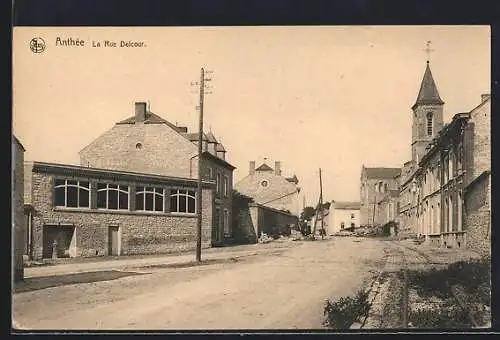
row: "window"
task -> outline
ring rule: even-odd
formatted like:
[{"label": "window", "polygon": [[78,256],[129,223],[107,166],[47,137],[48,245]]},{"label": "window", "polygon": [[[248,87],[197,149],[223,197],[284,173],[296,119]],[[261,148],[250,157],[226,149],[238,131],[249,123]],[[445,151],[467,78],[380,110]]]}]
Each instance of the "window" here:
[{"label": "window", "polygon": [[387,183],[384,183],[384,192],[387,192],[388,188],[388,187]]},{"label": "window", "polygon": [[355,228],[355,223],[351,223],[351,228],[355,229],[353,228]]},{"label": "window", "polygon": [[222,186],[221,179],[221,174],[219,173],[217,173],[216,183],[216,187],[217,193],[221,193],[222,189],[221,191],[221,184]]},{"label": "window", "polygon": [[351,219],[354,219],[355,217],[355,216],[352,212],[351,214]]},{"label": "window", "polygon": [[72,180],[56,179],[54,189],[54,205],[61,207],[84,208],[90,208],[90,183],[87,181],[80,181]]},{"label": "window", "polygon": [[115,210],[129,210],[129,187],[125,185],[121,185],[104,183],[98,183],[97,188],[97,208]]},{"label": "window", "polygon": [[428,112],[430,113],[427,113],[427,134],[428,136],[432,136],[433,134],[433,116],[432,112]]},{"label": "window", "polygon": [[152,211],[163,212],[164,202],[164,189],[159,187],[149,187],[139,186],[136,190],[136,211]]},{"label": "window", "polygon": [[461,143],[458,147],[457,152],[457,168],[458,170],[462,170],[463,154],[463,147]]},{"label": "window", "polygon": [[345,225],[344,226],[344,222],[341,222],[341,229],[344,229]]},{"label": "window", "polygon": [[449,163],[448,168],[449,172],[448,177],[450,180],[453,178],[454,169],[453,168],[453,153],[450,151],[448,158]]},{"label": "window", "polygon": [[268,181],[264,180],[261,182],[261,184],[263,187],[267,187],[268,183]]},{"label": "window", "polygon": [[170,212],[179,213],[188,213],[192,214],[196,213],[196,194],[194,190],[182,189],[172,189],[170,197]]},{"label": "window", "polygon": [[213,169],[211,168],[209,168],[209,179],[212,180],[213,178]]},{"label": "window", "polygon": [[224,196],[226,196],[226,198],[229,194],[229,180],[227,176],[224,176],[223,183],[223,188]]}]

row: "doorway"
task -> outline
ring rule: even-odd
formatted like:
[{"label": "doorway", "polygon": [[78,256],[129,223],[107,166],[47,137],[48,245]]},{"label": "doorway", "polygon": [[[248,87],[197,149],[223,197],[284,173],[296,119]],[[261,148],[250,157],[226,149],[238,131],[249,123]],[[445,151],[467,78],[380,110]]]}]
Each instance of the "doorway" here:
[{"label": "doorway", "polygon": [[119,227],[117,226],[109,226],[108,229],[108,255],[111,256],[117,256],[120,254],[119,243]]},{"label": "doorway", "polygon": [[71,256],[72,250],[74,250],[75,244],[74,236],[75,234],[75,227],[71,225],[45,225],[43,228],[43,237],[42,258],[66,258]]}]

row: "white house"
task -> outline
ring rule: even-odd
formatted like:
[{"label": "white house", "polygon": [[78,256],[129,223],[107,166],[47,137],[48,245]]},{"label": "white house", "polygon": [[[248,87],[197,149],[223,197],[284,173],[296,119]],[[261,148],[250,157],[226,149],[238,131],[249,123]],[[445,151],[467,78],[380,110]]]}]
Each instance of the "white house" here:
[{"label": "white house", "polygon": [[328,224],[327,234],[332,235],[342,230],[351,230],[360,226],[360,202],[348,202],[332,201],[329,211],[328,218]]}]

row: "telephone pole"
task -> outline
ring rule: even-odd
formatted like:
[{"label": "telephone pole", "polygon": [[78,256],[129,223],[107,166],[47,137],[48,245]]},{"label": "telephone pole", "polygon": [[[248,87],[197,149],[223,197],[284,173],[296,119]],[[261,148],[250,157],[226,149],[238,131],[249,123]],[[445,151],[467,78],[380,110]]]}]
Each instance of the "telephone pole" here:
[{"label": "telephone pole", "polygon": [[198,148],[198,172],[196,204],[197,216],[196,243],[196,261],[201,262],[202,221],[202,180],[203,170],[202,166],[203,140],[203,120],[204,99],[205,93],[212,93],[210,92],[205,92],[205,81],[211,81],[211,79],[206,79],[205,74],[212,71],[207,71],[207,73],[203,67],[201,69],[200,80],[199,82],[191,83],[191,85],[200,85],[199,94],[199,125]]},{"label": "telephone pole", "polygon": [[324,238],[325,231],[324,228],[324,219],[323,202],[322,183],[321,168],[319,168],[319,172],[320,188],[320,200],[321,218],[321,236],[323,240]]},{"label": "telephone pole", "polygon": [[196,255],[196,261],[201,263],[201,243],[202,221],[202,161],[203,139],[203,116],[204,94],[204,68],[201,68],[200,82],[199,105],[199,127],[198,150],[198,170],[197,205],[197,232]]}]

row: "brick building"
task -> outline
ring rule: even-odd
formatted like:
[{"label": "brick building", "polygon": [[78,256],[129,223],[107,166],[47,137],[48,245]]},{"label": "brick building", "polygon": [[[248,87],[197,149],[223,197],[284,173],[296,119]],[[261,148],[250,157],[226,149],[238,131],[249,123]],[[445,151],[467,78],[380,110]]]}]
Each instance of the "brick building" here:
[{"label": "brick building", "polygon": [[[79,152],[81,166],[175,177],[188,178],[198,178],[198,133],[188,133],[188,128],[178,126],[171,123],[149,110],[145,102],[136,102],[134,115],[122,121],[118,122],[110,129],[97,138]],[[226,150],[210,131],[203,134],[202,143],[202,165],[203,180],[216,181],[215,206],[213,212],[214,228],[212,238],[214,244],[222,243],[232,236],[231,223],[233,176],[234,167],[226,159]]]},{"label": "brick building", "polygon": [[384,203],[386,200],[387,195],[389,195],[395,190],[399,190],[398,178],[401,172],[401,168],[369,167],[362,165],[360,181],[361,183],[360,190],[360,222],[361,226],[376,225],[380,225],[386,222],[386,218],[387,216],[385,212],[381,213],[384,208]]},{"label": "brick building", "polygon": [[255,161],[250,161],[249,174],[238,182],[235,186],[236,190],[241,193],[254,199],[255,203],[267,206],[275,209],[288,211],[292,214],[298,216],[300,213],[300,201],[299,199],[300,189],[297,185],[299,181],[295,175],[288,177],[282,175],[281,162],[276,161],[274,169],[264,162],[259,167],[255,168]]},{"label": "brick building", "polygon": [[[196,222],[197,179],[172,177],[141,173],[37,162],[26,163],[27,181],[25,193],[31,208],[29,215],[32,244],[32,257],[36,259],[60,257],[94,256],[163,253],[196,248]],[[211,246],[212,228],[212,218],[215,184],[204,180],[202,198],[202,246],[207,247]]]},{"label": "brick building", "polygon": [[25,240],[26,228],[24,214],[24,158],[25,149],[18,139],[14,136],[12,136],[11,152],[12,156],[12,162],[11,166],[12,170],[11,185],[12,185],[11,196],[12,207],[11,211],[12,231],[12,271],[14,282],[16,282],[24,279],[24,270],[23,257],[25,246]]}]

